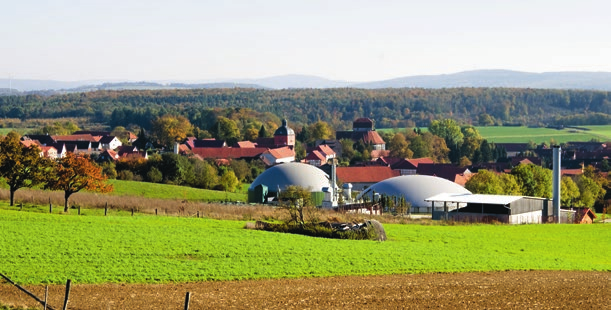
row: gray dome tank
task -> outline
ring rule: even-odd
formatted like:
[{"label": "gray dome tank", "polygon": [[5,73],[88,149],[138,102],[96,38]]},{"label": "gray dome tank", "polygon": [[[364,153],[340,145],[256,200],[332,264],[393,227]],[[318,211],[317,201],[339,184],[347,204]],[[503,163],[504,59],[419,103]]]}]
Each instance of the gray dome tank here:
[{"label": "gray dome tank", "polygon": [[413,209],[417,212],[430,212],[431,203],[423,200],[442,193],[468,194],[472,193],[460,185],[445,179],[433,176],[421,175],[406,175],[387,179],[371,186],[357,196],[357,199],[361,199],[364,196],[368,196],[371,202],[373,193],[390,196],[403,197],[411,204]]},{"label": "gray dome tank", "polygon": [[320,169],[314,166],[302,163],[291,162],[277,165],[269,168],[257,177],[250,186],[248,190],[249,196],[249,202],[262,202],[262,197],[255,197],[257,187],[261,188],[262,186],[266,188],[267,196],[275,196],[279,190],[283,190],[292,185],[302,187],[308,189],[314,194],[313,197],[317,204],[324,197],[323,188],[327,188],[331,187],[331,181],[328,175]]}]

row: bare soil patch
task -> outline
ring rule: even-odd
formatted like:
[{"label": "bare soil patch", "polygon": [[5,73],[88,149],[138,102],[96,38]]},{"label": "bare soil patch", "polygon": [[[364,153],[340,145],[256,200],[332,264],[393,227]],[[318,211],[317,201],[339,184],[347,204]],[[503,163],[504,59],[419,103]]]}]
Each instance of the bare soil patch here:
[{"label": "bare soil patch", "polygon": [[[260,280],[163,284],[105,284],[101,285],[73,284],[68,309],[183,309],[186,291],[191,293],[190,309],[416,309],[440,308],[457,309],[611,309],[611,272],[537,271],[509,271],[503,272],[409,275],[363,276],[299,279]],[[26,295],[10,285],[2,284],[0,288],[0,302],[8,305],[37,307],[42,308]],[[55,285],[50,287],[50,305],[61,309],[65,286]],[[26,287],[39,296],[44,296],[44,285]]]}]

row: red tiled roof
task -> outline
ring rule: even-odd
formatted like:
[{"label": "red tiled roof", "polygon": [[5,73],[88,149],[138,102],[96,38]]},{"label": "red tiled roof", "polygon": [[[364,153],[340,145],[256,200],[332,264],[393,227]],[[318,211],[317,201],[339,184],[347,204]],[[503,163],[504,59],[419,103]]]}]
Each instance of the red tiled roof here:
[{"label": "red tiled roof", "polygon": [[400,171],[394,171],[386,166],[368,166],[364,167],[337,167],[336,170],[337,178],[343,183],[374,183],[382,181],[386,179],[400,175]]},{"label": "red tiled roof", "polygon": [[382,157],[387,157],[390,153],[390,151],[388,150],[372,150],[370,154],[372,159],[376,159]]},{"label": "red tiled roof", "polygon": [[320,152],[328,156],[335,155],[336,153],[327,145],[322,144],[317,147],[317,148]]},{"label": "red tiled roof", "polygon": [[24,145],[26,147],[31,147],[33,145],[37,146],[41,147],[40,146],[37,140],[22,140],[24,141],[20,141],[22,145]]},{"label": "red tiled roof", "polygon": [[406,160],[416,167],[418,167],[418,165],[423,163],[427,164],[431,164],[434,163],[432,159],[431,158],[425,157],[426,158],[422,158],[408,159]]},{"label": "red tiled roof", "polygon": [[416,174],[423,175],[435,176],[449,180],[453,182],[457,182],[457,177],[462,175],[467,177],[470,171],[465,167],[461,167],[455,166],[451,164],[440,164],[420,163],[417,168]]},{"label": "red tiled roof", "polygon": [[417,169],[418,165],[422,163],[427,164],[431,164],[433,163],[432,159],[428,158],[419,158],[415,159],[400,159],[399,161],[395,161],[390,164],[392,169]]},{"label": "red tiled roof", "polygon": [[120,157],[115,151],[111,150],[106,150],[101,154],[107,153],[110,158],[114,160],[118,159]]},{"label": "red tiled roof", "polygon": [[78,134],[76,135],[65,135],[61,136],[61,135],[56,136],[52,136],[52,138],[56,141],[82,141],[97,142],[103,137],[99,136],[95,136],[95,137],[90,134]]},{"label": "red tiled roof", "polygon": [[363,135],[362,140],[367,144],[385,144],[385,142],[381,137],[376,131],[367,131],[366,134]]},{"label": "red tiled roof", "polygon": [[579,175],[583,174],[583,172],[581,168],[577,168],[579,169],[561,169],[561,175]]},{"label": "red tiled roof", "polygon": [[250,141],[240,141],[236,143],[239,148],[254,148],[258,145]]},{"label": "red tiled roof", "polygon": [[308,160],[320,160],[323,164],[326,160],[326,157],[319,151],[318,150],[314,150],[308,154],[305,159]]},{"label": "red tiled roof", "polygon": [[456,174],[455,179],[454,178],[453,182],[460,185],[464,187],[466,183],[473,175],[474,174]]},{"label": "red tiled roof", "polygon": [[270,149],[264,152],[269,154],[273,156],[274,158],[278,159],[282,158],[293,157],[295,156],[295,151],[288,147],[280,147],[282,148]]},{"label": "red tiled roof", "polygon": [[366,118],[362,117],[364,118],[359,118],[354,121],[353,123],[373,123],[373,120],[369,118]]},{"label": "red tiled roof", "polygon": [[237,148],[226,147],[222,148],[193,148],[191,152],[204,158],[227,159],[232,158],[238,159],[241,158],[254,158],[258,157],[268,149],[266,148]]}]

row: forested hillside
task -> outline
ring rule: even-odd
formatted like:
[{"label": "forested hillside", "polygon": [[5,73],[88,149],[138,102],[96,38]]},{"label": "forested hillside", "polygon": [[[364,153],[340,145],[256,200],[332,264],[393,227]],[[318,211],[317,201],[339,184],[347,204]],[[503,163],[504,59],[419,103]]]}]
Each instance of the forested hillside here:
[{"label": "forested hillside", "polygon": [[[21,119],[73,117],[86,117],[93,123],[104,123],[112,127],[135,124],[147,129],[151,127],[151,120],[165,114],[184,115],[195,126],[207,130],[215,123],[217,116],[238,113],[258,114],[265,121],[275,121],[279,118],[286,118],[297,127],[323,120],[337,130],[348,129],[354,119],[365,116],[375,119],[377,127],[401,127],[428,126],[432,119],[452,118],[462,123],[477,125],[512,124],[533,125],[556,125],[611,124],[611,92],[597,91],[491,88],[413,89],[381,89],[373,90],[346,88],[336,89],[297,89],[279,90],[237,89],[147,90],[100,91],[47,96],[30,95],[24,96],[0,96],[0,117]],[[248,108],[248,110],[238,110],[234,108]]]}]

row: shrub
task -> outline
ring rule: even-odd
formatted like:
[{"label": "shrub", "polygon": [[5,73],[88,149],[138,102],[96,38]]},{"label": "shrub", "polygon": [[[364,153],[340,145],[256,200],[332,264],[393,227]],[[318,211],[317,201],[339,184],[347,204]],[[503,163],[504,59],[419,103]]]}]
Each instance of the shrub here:
[{"label": "shrub", "polygon": [[159,183],[163,180],[163,176],[160,170],[155,167],[152,167],[147,174],[147,178],[149,182],[155,183]]},{"label": "shrub", "polygon": [[117,173],[117,179],[121,180],[125,180],[129,181],[133,180],[134,176],[133,172],[132,172],[128,170],[122,170]]}]

